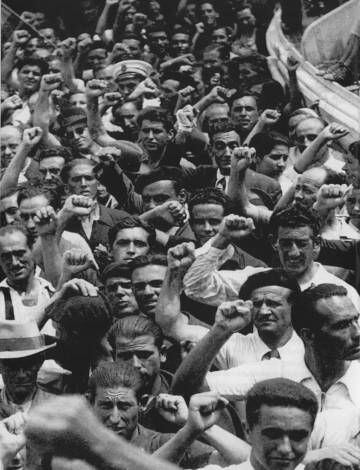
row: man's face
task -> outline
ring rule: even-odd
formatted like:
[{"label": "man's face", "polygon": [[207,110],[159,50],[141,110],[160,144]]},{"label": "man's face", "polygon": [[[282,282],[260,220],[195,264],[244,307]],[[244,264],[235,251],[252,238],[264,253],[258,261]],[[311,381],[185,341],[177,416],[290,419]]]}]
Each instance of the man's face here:
[{"label": "man's face", "polygon": [[138,423],[138,403],[134,391],[126,387],[117,386],[117,387],[108,388],[100,387],[97,388],[93,406],[96,414],[103,424],[109,429],[126,440],[130,440]]},{"label": "man's face", "polygon": [[345,164],[343,168],[343,170],[346,174],[349,183],[354,183],[358,185],[360,181],[360,161],[353,155],[349,152],[348,151],[345,155]]},{"label": "man's face", "polygon": [[206,117],[208,121],[209,127],[214,126],[212,125],[218,124],[225,123],[229,121],[229,109],[227,104],[214,104],[209,107],[206,111]]},{"label": "man's face", "polygon": [[167,201],[174,200],[178,200],[178,195],[176,194],[174,182],[170,180],[160,180],[145,186],[142,192],[143,208],[144,212],[151,210]]},{"label": "man's face", "polygon": [[43,361],[40,355],[36,354],[28,357],[16,359],[10,359],[2,360],[0,366],[1,371],[6,390],[10,397],[25,398],[36,388],[37,375]]},{"label": "man's face", "polygon": [[173,53],[175,57],[181,55],[189,53],[190,49],[190,38],[188,34],[181,33],[177,33],[172,36],[171,45]]},{"label": "man's face", "polygon": [[255,26],[256,19],[252,13],[250,8],[245,8],[236,12],[236,17],[237,23],[241,30],[246,30],[253,29]]},{"label": "man's face", "polygon": [[125,78],[120,76],[116,79],[115,80],[117,87],[117,91],[122,95],[123,99],[126,99],[134,90],[137,86],[142,80],[142,78],[138,77],[129,77]]},{"label": "man's face", "polygon": [[165,55],[168,51],[169,45],[169,40],[165,31],[160,31],[156,32],[153,32],[149,34],[149,38],[151,50],[156,54],[161,57]]},{"label": "man's face", "polygon": [[46,47],[49,46],[52,46],[56,44],[56,38],[55,33],[53,28],[43,28],[39,30],[39,32],[43,39],[45,48]]},{"label": "man's face", "polygon": [[240,139],[238,134],[234,131],[230,131],[228,132],[218,133],[213,136],[212,151],[217,165],[223,175],[230,175],[231,157],[234,149],[240,146]]},{"label": "man's face", "polygon": [[55,182],[59,181],[60,173],[63,168],[65,164],[65,159],[60,156],[51,156],[53,157],[48,157],[41,160],[39,164],[39,170],[42,175],[43,179],[48,182]]},{"label": "man's face", "polygon": [[41,41],[40,38],[36,37],[33,37],[26,43],[25,48],[25,52],[28,57],[36,55],[36,52],[40,49],[41,45]]},{"label": "man's face", "polygon": [[277,180],[285,169],[286,162],[288,157],[289,149],[286,145],[280,144],[276,144],[269,154],[265,155],[259,162],[257,166],[257,171],[268,176]]},{"label": "man's face", "polygon": [[45,14],[42,12],[36,12],[34,15],[33,27],[36,29],[42,28],[40,27],[44,24],[46,17],[45,19]]},{"label": "man's face", "polygon": [[25,65],[19,70],[18,74],[19,88],[28,92],[32,93],[38,90],[41,78],[41,68],[36,65]]},{"label": "man's face", "polygon": [[223,61],[218,50],[214,49],[216,50],[204,51],[203,54],[202,58],[203,68],[206,69],[210,69],[216,67],[221,67]]},{"label": "man's face", "polygon": [[100,69],[104,67],[105,66],[106,54],[106,50],[101,48],[90,50],[87,56],[87,63],[89,68],[95,70],[95,71]]},{"label": "man's face", "polygon": [[158,265],[153,264],[134,269],[132,275],[132,283],[133,289],[140,311],[152,318],[154,318],[158,299],[166,271],[166,266]]},{"label": "man's face", "polygon": [[231,108],[231,118],[234,124],[241,132],[248,133],[255,125],[259,118],[259,114],[256,101],[254,97],[250,96],[245,96],[234,101]]},{"label": "man's face", "polygon": [[124,129],[126,133],[130,133],[130,135],[134,134],[137,138],[138,129],[137,124],[137,117],[139,113],[134,103],[126,103],[121,106],[116,112],[113,112],[114,120],[115,124],[120,124],[123,129]]},{"label": "man's face", "polygon": [[295,130],[295,142],[300,152],[303,152],[316,138],[320,133],[323,130],[324,126],[321,121],[315,118],[309,118],[301,121],[297,126]]},{"label": "man's face", "polygon": [[6,225],[14,224],[20,221],[19,209],[17,202],[17,192],[9,196],[1,199],[0,200],[0,216],[3,216]]},{"label": "man's face", "polygon": [[70,194],[73,194],[85,196],[95,199],[97,192],[98,182],[94,174],[93,167],[87,164],[78,164],[71,169],[69,173],[68,186]]},{"label": "man's face", "polygon": [[142,52],[141,43],[136,39],[123,39],[122,42],[129,49],[130,53],[130,58],[133,59],[139,59],[141,56]]},{"label": "man's face", "polygon": [[217,12],[214,9],[211,3],[203,3],[200,7],[200,14],[201,20],[204,24],[209,26],[214,25],[218,16]]},{"label": "man's face", "polygon": [[36,212],[49,204],[49,202],[45,195],[38,195],[27,199],[23,199],[20,203],[19,207],[21,220],[25,226],[28,233],[33,241],[37,240],[38,234],[36,225],[34,219]]},{"label": "man's face", "polygon": [[253,290],[251,297],[253,304],[252,312],[255,326],[259,332],[268,333],[285,334],[291,327],[291,305],[288,300],[292,290],[279,286],[266,286]]},{"label": "man's face", "polygon": [[277,248],[282,267],[286,270],[287,273],[295,277],[298,277],[305,273],[310,267],[318,254],[318,243],[314,241],[312,230],[309,226],[305,226],[296,228],[284,227],[279,227],[278,231]]},{"label": "man's face", "polygon": [[149,234],[144,228],[140,227],[134,227],[132,228],[126,228],[119,230],[116,236],[112,249],[112,254],[115,261],[118,262],[122,261],[129,262],[135,257],[147,254],[150,250],[149,241]]},{"label": "man's face", "polygon": [[318,168],[313,168],[304,172],[302,175],[298,176],[295,188],[294,199],[296,204],[305,208],[309,208],[313,205],[316,200],[318,192],[321,186],[324,182],[326,177],[326,172],[323,168],[317,167]]},{"label": "man's face", "polygon": [[0,130],[0,137],[1,143],[0,141],[1,157],[1,167],[5,169],[16,154],[18,149],[21,142],[21,134],[18,129],[14,127],[6,126]]},{"label": "man's face", "polygon": [[105,283],[105,291],[114,306],[114,315],[116,319],[118,319],[128,315],[136,314],[138,311],[138,306],[134,295],[132,289],[132,284],[130,279],[123,277],[118,276],[114,276],[107,279]]},{"label": "man's face", "polygon": [[65,131],[65,136],[68,141],[69,145],[78,150],[84,152],[89,150],[91,146],[91,140],[89,136],[87,127],[85,123],[77,123],[66,126]]},{"label": "man's face", "polygon": [[251,454],[251,459],[257,462],[254,467],[269,470],[294,470],[303,459],[307,451],[307,446],[313,427],[310,413],[295,407],[287,407],[262,405],[259,411],[259,416],[258,421],[249,432],[249,440],[252,447]]},{"label": "man's face", "polygon": [[360,189],[353,189],[351,193],[347,198],[346,201],[346,205],[347,211],[353,221],[360,221]]},{"label": "man's face", "polygon": [[315,306],[316,311],[321,317],[321,327],[314,332],[313,341],[313,346],[321,356],[329,359],[338,360],[358,360],[360,357],[360,337],[359,314],[351,300],[348,296],[331,296],[331,297],[318,300]]},{"label": "man's face", "polygon": [[216,44],[223,45],[228,44],[229,40],[227,33],[225,28],[218,28],[220,29],[215,29],[212,34],[212,42]]},{"label": "man's face", "polygon": [[73,106],[81,108],[85,110],[86,110],[87,106],[86,97],[84,93],[75,93],[71,95],[69,99],[69,103]]},{"label": "man's face", "polygon": [[171,137],[170,133],[166,131],[164,124],[161,122],[156,122],[145,119],[142,123],[139,133],[139,141],[147,152],[151,153],[149,154],[155,153],[157,154],[163,152],[165,147],[169,141]]},{"label": "man's face", "polygon": [[193,207],[190,221],[191,227],[193,231],[200,246],[204,245],[207,241],[218,233],[219,227],[224,216],[224,210],[223,206],[216,204],[208,203],[210,204],[198,204]]},{"label": "man's face", "polygon": [[34,270],[34,262],[31,251],[27,243],[26,236],[21,232],[16,231],[0,237],[0,264],[3,271],[8,280],[12,284],[21,283],[27,280]]},{"label": "man's face", "polygon": [[155,345],[153,336],[146,334],[145,335],[139,336],[133,339],[129,339],[121,336],[116,337],[116,347],[115,354],[116,360],[120,360],[130,362],[133,366],[139,370],[144,380],[146,387],[151,387],[160,370],[161,360],[159,348]]}]

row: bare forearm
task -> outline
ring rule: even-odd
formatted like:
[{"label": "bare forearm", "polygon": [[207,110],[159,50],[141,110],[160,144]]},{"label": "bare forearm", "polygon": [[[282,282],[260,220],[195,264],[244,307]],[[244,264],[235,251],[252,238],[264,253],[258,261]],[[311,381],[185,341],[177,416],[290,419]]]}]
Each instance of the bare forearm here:
[{"label": "bare forearm", "polygon": [[303,97],[298,85],[298,79],[297,81],[296,71],[292,72],[289,72],[289,93],[290,97],[289,104],[289,113],[290,113],[302,106]]},{"label": "bare forearm", "polygon": [[295,172],[302,173],[319,158],[318,154],[321,148],[325,145],[326,141],[320,133],[319,135],[304,151],[297,160],[294,166]]},{"label": "bare forearm", "polygon": [[161,327],[165,334],[169,334],[172,328],[181,315],[180,304],[180,298],[182,283],[180,276],[168,269],[166,273],[159,297],[155,317],[156,322]]},{"label": "bare forearm", "polygon": [[214,447],[225,460],[227,464],[238,464],[247,460],[250,454],[250,445],[233,434],[218,426],[214,425],[203,433],[203,437],[206,443]]},{"label": "bare forearm", "polygon": [[107,27],[111,5],[107,3],[105,3],[103,10],[99,18],[96,26],[95,33],[99,35],[100,36],[102,36],[104,32]]},{"label": "bare forearm", "polygon": [[78,86],[76,85],[75,78],[75,72],[73,64],[71,57],[70,59],[64,60],[62,64],[63,68],[62,73],[65,85],[68,87],[71,93],[75,93],[79,92]]},{"label": "bare forearm", "polygon": [[6,83],[9,79],[11,74],[14,67],[15,60],[16,58],[17,48],[15,44],[12,44],[7,53],[1,62],[1,79],[2,83]]},{"label": "bare forearm", "polygon": [[25,161],[30,149],[23,144],[21,144],[15,156],[11,161],[9,165],[6,169],[0,182],[0,189],[1,197],[5,197],[13,188],[17,186],[20,173],[25,163]]},{"label": "bare forearm", "polygon": [[178,431],[175,435],[153,454],[155,456],[164,460],[174,463],[179,463],[184,456],[185,452],[191,445],[198,436],[198,434],[188,426],[186,425]]},{"label": "bare forearm", "polygon": [[58,284],[61,274],[62,258],[57,240],[55,233],[54,235],[40,236],[42,251],[43,266],[44,270],[46,279],[50,282],[55,286]]},{"label": "bare forearm", "polygon": [[43,136],[48,134],[49,130],[50,119],[49,106],[50,108],[49,97],[49,92],[47,92],[40,90],[37,101],[35,105],[33,117],[33,125],[41,128],[43,132]]}]

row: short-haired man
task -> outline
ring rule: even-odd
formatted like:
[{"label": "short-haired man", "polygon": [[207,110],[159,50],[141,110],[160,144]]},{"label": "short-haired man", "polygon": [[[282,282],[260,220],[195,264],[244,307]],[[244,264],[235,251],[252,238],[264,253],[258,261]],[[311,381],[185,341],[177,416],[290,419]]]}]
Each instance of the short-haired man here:
[{"label": "short-haired man", "polygon": [[60,175],[63,168],[66,163],[71,160],[72,157],[70,152],[66,147],[57,146],[59,147],[54,147],[43,149],[39,152],[38,158],[39,162],[39,171],[44,181],[48,184],[55,182],[60,180]]},{"label": "short-haired man", "polygon": [[260,115],[259,110],[257,104],[257,100],[254,95],[241,93],[242,94],[237,94],[232,97],[230,105],[230,113],[231,119],[242,141],[245,139],[257,122]]}]

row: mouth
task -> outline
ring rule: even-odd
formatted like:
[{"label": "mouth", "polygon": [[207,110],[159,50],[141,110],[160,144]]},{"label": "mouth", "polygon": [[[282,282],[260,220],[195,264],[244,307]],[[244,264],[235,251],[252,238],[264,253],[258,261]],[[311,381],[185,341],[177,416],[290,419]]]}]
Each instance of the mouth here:
[{"label": "mouth", "polygon": [[91,196],[91,192],[88,190],[82,190],[81,189],[80,194],[84,196],[89,196],[87,197]]},{"label": "mouth", "polygon": [[355,347],[351,349],[350,349],[346,355],[345,359],[359,359],[360,355],[360,345],[359,345]]}]

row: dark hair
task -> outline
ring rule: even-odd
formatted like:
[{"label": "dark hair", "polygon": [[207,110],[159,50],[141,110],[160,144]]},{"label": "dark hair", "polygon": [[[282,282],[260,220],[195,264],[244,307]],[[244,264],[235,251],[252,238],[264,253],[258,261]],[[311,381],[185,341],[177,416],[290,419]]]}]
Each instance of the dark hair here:
[{"label": "dark hair", "polygon": [[154,344],[160,349],[163,342],[163,334],[161,328],[153,321],[149,318],[141,315],[131,315],[120,319],[113,324],[109,331],[108,336],[109,343],[113,350],[116,354],[116,339],[119,337],[124,337],[127,339],[133,340],[140,336],[149,335],[154,338]]},{"label": "dark hair", "polygon": [[135,216],[128,216],[123,218],[111,228],[108,234],[109,243],[111,247],[114,243],[117,235],[120,230],[131,228],[135,228],[140,227],[147,231],[149,235],[149,240],[148,240],[150,247],[154,244],[156,239],[156,235],[155,230],[153,226],[147,223],[142,221],[139,217]]},{"label": "dark hair", "polygon": [[262,160],[264,156],[269,154],[275,146],[280,144],[284,145],[289,146],[289,141],[287,137],[275,132],[269,133],[265,133],[261,132],[254,135],[249,144],[250,147],[254,147],[256,151],[256,157]]},{"label": "dark hair", "polygon": [[106,266],[101,275],[101,281],[105,284],[108,279],[114,277],[123,277],[129,279],[131,278],[131,270],[128,263],[122,262],[114,262]]},{"label": "dark hair", "polygon": [[61,146],[54,146],[52,147],[48,147],[41,149],[41,150],[38,155],[38,160],[39,162],[47,158],[54,157],[60,157],[64,158],[66,164],[68,162],[72,159],[72,154],[69,148]]},{"label": "dark hair", "polygon": [[166,255],[160,254],[151,254],[147,255],[142,255],[134,258],[131,263],[131,268],[132,272],[136,269],[151,265],[167,266],[167,259]]},{"label": "dark hair", "polygon": [[230,214],[231,202],[230,198],[226,195],[224,193],[221,189],[212,187],[207,187],[193,192],[188,203],[188,210],[190,215],[190,219],[192,218],[194,206],[201,204],[214,204],[221,205],[224,210],[224,216]]},{"label": "dark hair", "polygon": [[145,107],[139,114],[137,118],[137,124],[139,128],[140,128],[144,120],[148,120],[152,122],[159,122],[163,124],[167,132],[173,129],[173,121],[172,117],[168,111],[162,108],[154,107]]},{"label": "dark hair", "polygon": [[107,47],[105,43],[103,41],[99,40],[95,41],[93,41],[89,46],[89,48],[87,52],[87,54],[92,51],[97,49],[101,49],[105,50],[105,52],[107,51]]},{"label": "dark hair", "polygon": [[360,160],[360,140],[353,142],[349,147],[349,151],[359,162]]},{"label": "dark hair", "polygon": [[18,69],[19,73],[24,66],[37,66],[41,69],[40,70],[41,75],[46,74],[48,71],[48,65],[46,61],[42,59],[38,58],[27,57],[29,58],[24,58],[18,61],[16,65]]},{"label": "dark hair", "polygon": [[71,170],[78,165],[82,164],[86,164],[92,167],[94,171],[97,164],[93,161],[86,158],[77,158],[69,162],[67,162],[61,171],[60,176],[65,185],[68,181]]},{"label": "dark hair", "polygon": [[260,417],[260,410],[263,405],[271,407],[295,407],[309,413],[313,426],[318,410],[318,405],[317,400],[313,392],[302,384],[283,378],[274,378],[256,383],[248,392],[246,400],[246,417],[248,426],[251,430],[258,422]]},{"label": "dark hair", "polygon": [[19,206],[23,200],[33,198],[41,195],[45,197],[48,201],[48,205],[52,206],[55,209],[59,209],[61,204],[62,185],[50,186],[44,182],[37,179],[29,181],[22,186],[19,191],[17,198],[17,202]]},{"label": "dark hair", "polygon": [[94,403],[97,389],[100,388],[104,388],[125,387],[133,390],[138,399],[144,384],[143,378],[139,370],[130,364],[122,361],[115,362],[101,362],[89,377],[87,395],[89,399],[90,403]]},{"label": "dark hair", "polygon": [[242,98],[246,96],[252,97],[256,102],[257,107],[258,105],[258,96],[253,92],[249,90],[240,90],[242,91],[238,91],[232,95],[228,101],[230,109],[231,109],[235,101]]},{"label": "dark hair", "polygon": [[137,40],[140,44],[142,46],[144,45],[144,41],[143,37],[135,33],[131,32],[125,32],[121,35],[120,40],[120,41],[127,40],[125,39],[130,39]]},{"label": "dark hair", "polygon": [[214,51],[218,51],[219,54],[221,59],[224,61],[228,59],[229,57],[229,48],[222,44],[208,44],[210,45],[206,46],[202,53],[202,55],[205,53]]},{"label": "dark hair", "polygon": [[148,39],[151,34],[152,34],[160,32],[165,32],[168,38],[170,34],[170,32],[168,26],[164,23],[158,22],[151,25],[146,29]]},{"label": "dark hair", "polygon": [[340,296],[344,297],[348,294],[347,289],[343,286],[328,283],[324,283],[304,290],[306,291],[301,292],[296,301],[292,310],[292,323],[295,331],[299,334],[304,329],[308,329],[313,331],[321,327],[322,320],[316,309],[316,302],[321,299],[329,298],[335,296]]},{"label": "dark hair", "polygon": [[301,291],[296,279],[290,276],[282,269],[272,269],[254,274],[249,277],[241,287],[239,293],[239,298],[245,300],[249,300],[254,290],[267,286],[279,286],[290,290],[291,292],[288,299],[293,305]]},{"label": "dark hair", "polygon": [[276,108],[280,104],[282,108],[286,102],[284,91],[280,83],[274,80],[264,82],[259,98],[258,103],[259,108],[263,110]]},{"label": "dark hair", "polygon": [[230,120],[225,122],[221,122],[209,125],[208,133],[210,138],[210,142],[212,143],[213,141],[214,135],[221,133],[233,132],[237,133],[235,127],[231,122]]},{"label": "dark hair", "polygon": [[181,189],[184,189],[185,185],[183,172],[178,168],[174,167],[162,166],[154,170],[153,170],[146,174],[139,175],[135,183],[135,188],[138,193],[141,193],[145,187],[156,182],[165,180],[169,180],[174,182],[174,188],[177,194]]},{"label": "dark hair", "polygon": [[284,227],[295,228],[309,226],[312,231],[312,237],[314,238],[319,235],[320,226],[320,222],[319,218],[317,214],[314,210],[302,208],[301,206],[295,205],[286,208],[281,211],[273,213],[270,220],[270,225],[271,231],[276,238],[277,236],[279,227]]},{"label": "dark hair", "polygon": [[176,29],[175,30],[171,32],[171,39],[174,35],[179,34],[183,34],[189,36],[189,39],[191,39],[191,32],[186,27],[182,26],[180,28]]},{"label": "dark hair", "polygon": [[9,234],[19,232],[23,234],[25,236],[27,245],[30,249],[32,245],[32,239],[29,233],[24,226],[19,223],[14,223],[16,224],[10,224],[0,227],[0,237],[3,237]]}]

